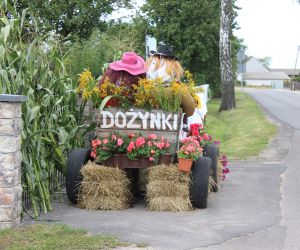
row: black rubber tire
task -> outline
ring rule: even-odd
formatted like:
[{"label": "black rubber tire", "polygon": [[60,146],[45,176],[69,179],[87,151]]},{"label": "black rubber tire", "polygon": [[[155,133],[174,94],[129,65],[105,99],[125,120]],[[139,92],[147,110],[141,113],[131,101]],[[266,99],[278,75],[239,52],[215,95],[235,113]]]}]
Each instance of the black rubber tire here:
[{"label": "black rubber tire", "polygon": [[78,194],[80,182],[82,181],[82,176],[80,173],[82,166],[86,164],[90,159],[90,152],[91,152],[90,148],[76,148],[71,151],[68,156],[67,168],[66,175],[66,190],[67,196],[71,203],[76,204],[77,204],[78,198]]},{"label": "black rubber tire", "polygon": [[192,202],[193,207],[198,208],[206,208],[207,206],[208,193],[209,185],[209,178],[211,167],[212,162],[210,158],[206,157],[199,157],[194,163],[192,167],[191,177],[190,194],[191,204]]},{"label": "black rubber tire", "polygon": [[212,160],[211,175],[214,182],[214,183],[212,186],[212,190],[213,192],[217,192],[219,191],[219,187],[220,181],[218,173],[218,159],[219,155],[218,148],[216,145],[211,144],[207,146],[204,152],[204,156],[207,157],[208,157]]}]

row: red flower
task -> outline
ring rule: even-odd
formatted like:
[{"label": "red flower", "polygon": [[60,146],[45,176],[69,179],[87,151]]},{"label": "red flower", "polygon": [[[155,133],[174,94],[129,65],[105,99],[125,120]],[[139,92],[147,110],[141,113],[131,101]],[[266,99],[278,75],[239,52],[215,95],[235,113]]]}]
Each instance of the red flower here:
[{"label": "red flower", "polygon": [[199,136],[199,129],[201,128],[201,124],[198,124],[194,123],[196,124],[191,124],[190,127],[191,135],[194,136]]},{"label": "red flower", "polygon": [[128,146],[127,149],[128,152],[131,152],[135,147],[135,145],[133,141],[131,141]]},{"label": "red flower", "polygon": [[146,141],[145,140],[143,137],[138,137],[136,140],[136,145],[138,148],[145,144]]},{"label": "red flower", "polygon": [[132,133],[127,136],[131,139],[135,137],[135,134]]},{"label": "red flower", "polygon": [[96,140],[92,140],[91,144],[93,148],[94,147],[101,145],[101,141],[99,139],[95,139]]}]

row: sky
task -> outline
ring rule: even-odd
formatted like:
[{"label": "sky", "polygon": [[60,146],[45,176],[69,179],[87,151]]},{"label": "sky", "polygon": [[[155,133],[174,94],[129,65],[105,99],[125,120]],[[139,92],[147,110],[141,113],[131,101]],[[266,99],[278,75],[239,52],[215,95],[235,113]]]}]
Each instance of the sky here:
[{"label": "sky", "polygon": [[[240,29],[234,33],[240,38],[244,38],[244,43],[248,48],[246,52],[247,56],[252,56],[260,58],[271,56],[271,68],[289,68],[293,69],[295,66],[297,54],[298,46],[300,46],[300,5],[294,0],[237,0],[237,5],[241,8],[238,12],[238,16],[237,21]],[[300,50],[297,62],[297,68],[300,68]]]},{"label": "sky", "polygon": [[[271,68],[289,68],[294,69],[297,55],[298,48],[300,45],[300,4],[295,0],[237,0],[237,6],[241,8],[238,12],[238,16],[236,20],[240,28],[240,29],[234,32],[238,37],[244,39],[244,43],[247,47],[246,53],[248,56],[252,56],[260,58],[267,57],[271,57]],[[145,0],[134,0],[137,2],[136,7],[141,7]],[[128,16],[128,10],[122,10],[119,16]],[[297,62],[297,68],[300,68],[300,50]]]}]

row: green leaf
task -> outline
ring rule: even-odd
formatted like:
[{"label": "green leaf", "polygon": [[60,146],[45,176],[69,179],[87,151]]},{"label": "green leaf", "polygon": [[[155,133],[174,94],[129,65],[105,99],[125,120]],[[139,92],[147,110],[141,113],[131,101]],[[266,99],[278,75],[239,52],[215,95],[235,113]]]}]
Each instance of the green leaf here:
[{"label": "green leaf", "polygon": [[37,106],[33,107],[33,108],[29,110],[29,122],[30,122],[35,119],[39,116],[40,106]]}]

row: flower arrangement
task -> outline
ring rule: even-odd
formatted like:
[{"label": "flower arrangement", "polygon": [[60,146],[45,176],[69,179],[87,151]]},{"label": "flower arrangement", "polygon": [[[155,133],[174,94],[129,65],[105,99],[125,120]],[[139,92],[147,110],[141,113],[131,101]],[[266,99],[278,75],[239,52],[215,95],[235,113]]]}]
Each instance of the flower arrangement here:
[{"label": "flower arrangement", "polygon": [[180,148],[177,152],[177,154],[178,158],[189,159],[195,160],[201,155],[203,150],[199,142],[196,137],[192,136],[189,136],[182,140],[181,141],[182,146]]},{"label": "flower arrangement", "polygon": [[155,134],[151,134],[147,137],[140,135],[130,134],[127,136],[122,136],[116,132],[115,134],[111,134],[105,138],[97,139],[93,140],[91,144],[92,146],[91,157],[95,158],[102,162],[106,160],[116,153],[126,154],[128,158],[132,160],[136,160],[141,157],[146,158],[150,161],[154,162],[158,161],[160,155],[168,154],[169,150],[170,144],[168,140],[162,137],[159,137]]},{"label": "flower arrangement", "polygon": [[214,143],[211,136],[206,133],[203,125],[201,124],[191,124],[190,127],[190,135],[196,137],[199,142],[202,148],[210,144],[212,144]]}]

